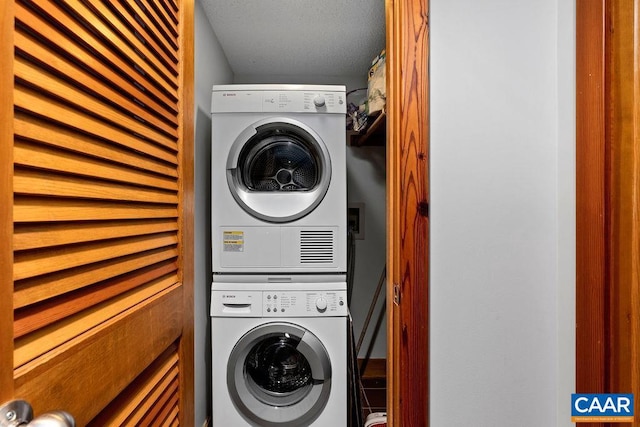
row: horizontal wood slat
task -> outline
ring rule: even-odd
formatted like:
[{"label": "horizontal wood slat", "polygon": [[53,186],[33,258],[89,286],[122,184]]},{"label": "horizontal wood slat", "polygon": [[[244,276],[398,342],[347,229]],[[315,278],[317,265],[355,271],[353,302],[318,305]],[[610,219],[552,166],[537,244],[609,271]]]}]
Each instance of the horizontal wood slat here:
[{"label": "horizontal wood slat", "polygon": [[140,4],[144,11],[155,24],[156,29],[160,32],[164,34],[167,39],[173,44],[177,46],[178,31],[176,26],[169,22],[166,18],[158,9],[155,0],[150,1],[146,0],[140,0],[135,3]]},{"label": "horizontal wood slat", "polygon": [[[127,130],[148,140],[168,148],[176,150],[176,138],[175,131],[162,123],[161,127],[167,132],[174,133],[169,136],[146,125],[142,117],[138,120],[131,115],[115,109],[111,106],[91,95],[84,92],[69,82],[54,76],[22,58],[15,58],[14,67],[17,79],[26,82],[40,94],[41,99],[46,92],[50,97],[55,98],[96,119]],[[45,98],[40,102],[46,102]]]},{"label": "horizontal wood slat", "polygon": [[97,15],[118,34],[121,40],[129,45],[141,58],[145,59],[160,72],[166,75],[169,80],[175,82],[175,78],[178,74],[177,65],[177,61],[175,57],[171,58],[160,48],[156,45],[154,40],[145,38],[138,29],[139,28],[135,20],[128,21],[125,15],[115,12],[116,3],[103,3],[97,0],[87,0],[87,4],[93,11]]},{"label": "horizontal wood slat", "polygon": [[78,41],[75,37],[71,38],[65,33],[54,27],[48,26],[42,18],[36,15],[29,15],[23,8],[24,15],[28,16],[32,27],[28,27],[21,21],[16,22],[16,40],[18,52],[29,56],[39,58],[29,50],[32,45],[42,45],[41,49],[51,51],[52,55],[63,54],[65,60],[90,74],[121,93],[121,95],[142,106],[150,114],[154,115],[175,126],[177,125],[176,110],[176,105],[146,89],[141,83],[126,75],[103,55],[103,52],[96,52],[90,47]]},{"label": "horizontal wood slat", "polygon": [[140,220],[96,222],[86,223],[69,223],[34,225],[27,225],[17,224],[14,230],[13,246],[16,251],[72,244],[125,237],[153,234],[178,230],[178,225],[175,219],[144,219]]},{"label": "horizontal wood slat", "polygon": [[91,181],[82,177],[75,177],[22,169],[16,169],[14,179],[14,190],[16,194],[36,196],[67,197],[106,200],[115,200],[139,202],[151,202],[173,204],[177,204],[178,200],[177,194],[173,192],[102,181]]},{"label": "horizontal wood slat", "polygon": [[18,338],[39,329],[114,297],[177,270],[177,264],[173,262],[166,262],[149,267],[139,269],[133,272],[66,295],[62,298],[55,298],[39,304],[34,304],[22,309],[16,309],[14,317],[14,338]]},{"label": "horizontal wood slat", "polygon": [[79,313],[67,317],[53,324],[46,326],[26,335],[19,337],[15,340],[14,359],[14,368],[17,368],[33,360],[63,344],[87,332],[112,318],[149,299],[172,286],[177,286],[177,275],[169,275],[142,285],[102,303],[90,307]]},{"label": "horizontal wood slat", "polygon": [[130,386],[113,402],[89,423],[89,427],[93,426],[98,427],[109,425],[116,426],[136,425],[144,414],[139,408],[148,406],[149,400],[156,401],[150,397],[159,390],[165,389],[177,380],[179,360],[176,347],[172,346],[141,374],[135,383]]},{"label": "horizontal wood slat", "polygon": [[82,155],[71,153],[29,142],[17,140],[14,146],[14,164],[36,169],[102,179],[127,183],[134,182],[138,185],[177,192],[178,188],[176,179],[157,175],[133,169],[123,165],[118,165],[86,157]]},{"label": "horizontal wood slat", "polygon": [[171,4],[171,1],[162,1],[161,3],[160,1],[160,6],[164,9],[166,14],[168,15],[175,25],[175,26],[177,30],[179,25],[178,8],[173,4]]},{"label": "horizontal wood slat", "polygon": [[164,24],[169,28],[175,37],[178,37],[178,19],[174,12],[173,14],[165,5],[159,4],[162,2],[152,1],[151,5]]},{"label": "horizontal wood slat", "polygon": [[143,25],[147,33],[153,36],[160,45],[171,55],[176,55],[177,51],[177,39],[167,35],[167,33],[160,30],[157,23],[146,11],[146,9],[142,3],[120,0],[120,4],[133,16],[135,20]]},{"label": "horizontal wood slat", "polygon": [[[173,138],[177,138],[176,124],[169,122],[163,117],[159,117],[151,112],[147,107],[138,100],[112,86],[111,82],[107,80],[102,76],[96,75],[65,58],[56,51],[39,43],[32,37],[21,32],[15,32],[15,39],[17,54],[22,57],[21,61],[29,61],[57,76],[63,78],[80,89],[87,94],[85,98],[89,96],[99,98],[101,103],[117,109],[132,118],[141,118],[150,125]],[[84,108],[91,110],[91,106],[83,103],[79,98],[72,97],[75,103],[80,105]],[[28,80],[28,75],[22,77]],[[33,79],[32,84],[38,84]]]},{"label": "horizontal wood slat", "polygon": [[[125,388],[136,377],[178,339],[182,331],[182,286],[175,285],[141,302],[135,309],[126,311],[108,320],[84,334],[63,344],[49,353],[15,370],[15,388],[17,396],[28,396],[36,414],[60,408],[64,408],[75,416],[77,425],[85,425]],[[123,353],[128,363],[121,363]],[[50,387],[56,383],[59,387]]]},{"label": "horizontal wood slat", "polygon": [[19,85],[14,92],[15,105],[22,112],[28,112],[42,119],[46,119],[62,128],[71,127],[101,139],[105,139],[117,144],[171,164],[177,164],[177,158],[175,152],[177,148],[173,143],[169,146],[160,146],[118,126],[98,119],[91,115],[73,108],[56,100],[43,98],[41,94],[34,90]]},{"label": "horizontal wood slat", "polygon": [[[145,22],[145,17],[137,13],[130,5],[131,2],[120,3],[116,2],[110,2],[107,5],[119,18],[124,24],[128,26],[135,36],[143,40],[150,45],[151,50],[152,49],[165,60],[174,64],[178,64],[177,50],[170,46],[150,28],[149,21]],[[177,65],[175,68],[177,72]]]},{"label": "horizontal wood slat", "polygon": [[15,282],[14,299],[14,308],[19,309],[34,304],[80,289],[97,284],[104,285],[104,282],[111,281],[115,283],[119,283],[117,278],[162,262],[177,259],[178,253],[176,247],[166,247],[113,259],[49,274]]},{"label": "horizontal wood slat", "polygon": [[110,50],[119,56],[124,58],[125,62],[132,64],[137,73],[143,75],[148,82],[158,89],[162,91],[176,103],[178,99],[177,91],[178,83],[175,76],[169,76],[158,71],[154,64],[147,61],[126,43],[122,43],[117,34],[113,32],[111,28],[103,23],[84,3],[79,0],[59,0],[64,6],[68,13],[73,15],[76,20],[84,26],[90,29],[95,34],[101,48],[101,50]]},{"label": "horizontal wood slat", "polygon": [[73,245],[67,247],[20,252],[15,253],[14,272],[14,281],[71,268],[146,251],[176,245],[178,239],[176,233],[161,233],[148,236],[138,236],[110,241]]},{"label": "horizontal wood slat", "polygon": [[[72,40],[104,64],[115,73],[131,81],[133,85],[137,87],[139,91],[154,99],[175,115],[178,111],[176,92],[169,94],[163,87],[159,87],[151,80],[147,79],[147,74],[141,69],[137,68],[135,63],[128,62],[117,53],[105,46],[97,36],[56,6],[49,5],[46,11],[42,9],[38,3],[30,2],[27,7],[21,3],[16,3],[16,27],[39,35],[43,40],[54,40],[58,43],[58,36],[54,32],[54,28],[64,34],[66,38]],[[49,22],[55,22],[55,25],[51,26]],[[64,44],[65,39],[59,41]]]},{"label": "horizontal wood slat", "polygon": [[57,221],[71,221],[150,218],[174,218],[178,216],[177,207],[173,205],[132,203],[120,203],[116,201],[104,201],[51,199],[17,196],[14,205],[14,218],[16,223],[46,221],[50,222]]},{"label": "horizontal wood slat", "polygon": [[176,395],[179,385],[177,376],[179,370],[175,367],[163,381],[157,385],[133,412],[125,424],[133,427],[140,426],[159,425],[158,423],[152,424],[153,421],[158,412],[166,405],[168,400],[172,397],[177,397]]},{"label": "horizontal wood slat", "polygon": [[16,138],[27,140],[81,154],[85,156],[103,160],[120,165],[126,165],[133,170],[144,171],[173,178],[177,177],[176,167],[149,157],[140,153],[109,142],[73,129],[59,126],[52,122],[22,113],[18,111],[15,115],[14,128]]},{"label": "horizontal wood slat", "polygon": [[171,421],[173,415],[178,408],[178,397],[177,393],[178,389],[178,383],[176,382],[171,384],[170,388],[164,391],[161,397],[140,422],[140,426],[148,427],[168,425],[166,424]]}]

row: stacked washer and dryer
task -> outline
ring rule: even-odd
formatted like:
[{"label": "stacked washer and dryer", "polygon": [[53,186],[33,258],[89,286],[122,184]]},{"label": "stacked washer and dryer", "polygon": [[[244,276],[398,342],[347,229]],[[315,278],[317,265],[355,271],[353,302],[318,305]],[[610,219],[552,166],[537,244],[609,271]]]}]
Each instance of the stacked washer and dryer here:
[{"label": "stacked washer and dryer", "polygon": [[213,427],[258,426],[345,426],[347,422],[347,379],[346,190],[345,129],[346,99],[344,86],[274,85],[225,85],[212,87],[212,239],[213,273],[211,304]]}]

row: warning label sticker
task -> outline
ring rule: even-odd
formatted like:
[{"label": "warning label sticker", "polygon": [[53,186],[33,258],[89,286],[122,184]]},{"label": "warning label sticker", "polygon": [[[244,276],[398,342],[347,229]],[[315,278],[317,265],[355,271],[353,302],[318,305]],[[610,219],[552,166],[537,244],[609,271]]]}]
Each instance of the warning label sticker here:
[{"label": "warning label sticker", "polygon": [[223,252],[244,252],[244,231],[223,231]]}]

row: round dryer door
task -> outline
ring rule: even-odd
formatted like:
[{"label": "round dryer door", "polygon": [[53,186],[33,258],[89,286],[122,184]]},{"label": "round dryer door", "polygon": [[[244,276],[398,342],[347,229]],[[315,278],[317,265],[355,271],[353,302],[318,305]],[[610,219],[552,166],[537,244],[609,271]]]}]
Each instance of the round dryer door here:
[{"label": "round dryer door", "polygon": [[331,176],[331,164],[329,154],[323,141],[311,128],[293,119],[277,117],[257,122],[241,133],[232,146],[227,162],[227,179],[229,188],[234,198],[243,209],[254,217],[270,222],[280,223],[294,221],[308,214],[322,201],[330,184]]},{"label": "round dryer door", "polygon": [[230,395],[239,412],[250,422],[255,425],[271,427],[297,426],[308,425],[316,419],[326,405],[331,390],[331,366],[329,356],[325,348],[316,336],[299,326],[288,323],[275,322],[262,325],[251,330],[240,339],[231,353],[227,367],[227,384]]}]

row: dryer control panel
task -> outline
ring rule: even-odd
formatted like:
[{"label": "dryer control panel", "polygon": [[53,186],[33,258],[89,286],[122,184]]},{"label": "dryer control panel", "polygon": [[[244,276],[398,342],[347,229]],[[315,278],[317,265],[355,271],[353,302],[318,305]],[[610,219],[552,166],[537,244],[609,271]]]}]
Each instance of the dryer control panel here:
[{"label": "dryer control panel", "polygon": [[278,113],[313,113],[346,114],[346,94],[344,86],[300,85],[223,85],[214,87],[212,94],[212,113],[265,112]]},{"label": "dryer control panel", "polygon": [[347,301],[346,290],[297,291],[283,291],[279,290],[263,291],[229,290],[213,290],[212,294],[211,315],[217,317],[335,317],[347,315]]}]

